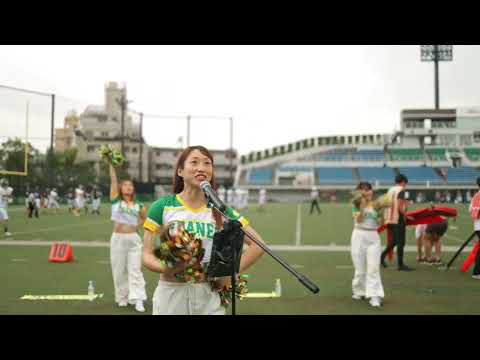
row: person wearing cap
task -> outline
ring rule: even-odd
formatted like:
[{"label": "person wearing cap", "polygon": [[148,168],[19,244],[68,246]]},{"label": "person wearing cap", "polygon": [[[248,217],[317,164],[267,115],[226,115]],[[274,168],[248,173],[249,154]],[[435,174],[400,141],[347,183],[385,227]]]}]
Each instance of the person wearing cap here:
[{"label": "person wearing cap", "polygon": [[376,307],[380,307],[384,296],[384,291],[380,274],[380,266],[381,240],[377,230],[383,223],[383,219],[373,206],[373,192],[371,184],[367,182],[360,182],[356,189],[353,201],[353,214],[354,226],[351,238],[351,256],[355,271],[352,282],[353,300],[359,300],[369,297],[371,306]]},{"label": "person wearing cap", "polygon": [[398,174],[395,178],[395,186],[389,189],[388,194],[392,200],[392,206],[385,211],[385,222],[387,225],[388,230],[392,235],[392,240],[381,254],[381,263],[384,268],[387,267],[385,260],[386,255],[396,247],[397,247],[397,265],[399,271],[410,271],[414,270],[404,264],[404,249],[406,238],[406,214],[408,202],[405,195],[405,189],[409,179],[404,174]]}]

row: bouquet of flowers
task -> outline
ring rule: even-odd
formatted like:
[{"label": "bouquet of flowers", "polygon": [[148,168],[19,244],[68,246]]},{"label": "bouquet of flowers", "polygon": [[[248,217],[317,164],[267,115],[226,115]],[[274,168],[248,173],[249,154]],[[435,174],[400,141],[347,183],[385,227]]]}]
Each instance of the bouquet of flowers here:
[{"label": "bouquet of flowers", "polygon": [[[248,275],[245,274],[240,276],[238,280],[236,285],[235,294],[236,298],[242,300],[244,296],[248,293],[247,282]],[[222,306],[227,307],[230,305],[232,299],[231,294],[231,288],[227,288],[227,286],[226,286],[221,289],[217,290],[220,296],[221,304]]]},{"label": "bouquet of flowers", "polygon": [[115,167],[119,167],[120,166],[124,163],[125,159],[123,155],[115,148],[110,145],[102,145],[100,148],[99,152],[102,159],[104,158]]},{"label": "bouquet of flowers", "polygon": [[374,209],[378,212],[380,212],[392,206],[392,200],[391,196],[388,196],[388,193],[385,193],[385,194],[377,198],[373,203]]},{"label": "bouquet of flowers", "polygon": [[360,190],[356,190],[352,192],[352,199],[351,201],[353,205],[357,208],[360,208],[360,204],[363,197],[363,192]]},{"label": "bouquet of flowers", "polygon": [[165,227],[160,236],[160,242],[154,250],[155,256],[160,259],[163,265],[172,269],[178,262],[183,261],[187,264],[184,272],[175,274],[177,279],[187,282],[198,282],[203,278],[204,272],[201,262],[204,256],[205,250],[202,246],[202,240],[196,235],[190,233],[184,229],[183,223],[177,222],[172,222],[169,226]]}]

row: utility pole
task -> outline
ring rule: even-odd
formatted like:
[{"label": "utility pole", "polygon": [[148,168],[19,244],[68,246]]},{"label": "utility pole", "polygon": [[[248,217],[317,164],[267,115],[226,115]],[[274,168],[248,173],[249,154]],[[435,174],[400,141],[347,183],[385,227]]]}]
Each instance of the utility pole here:
[{"label": "utility pole", "polygon": [[53,156],[54,146],[54,129],[55,111],[55,94],[51,94],[51,138],[50,151]]},{"label": "utility pole", "polygon": [[123,93],[122,96],[120,99],[116,99],[121,108],[121,152],[123,156],[124,154],[124,148],[125,124],[124,125],[126,102],[127,104],[127,102],[125,97]]},{"label": "utility pole", "polygon": [[230,146],[229,153],[230,163],[229,167],[230,171],[230,186],[233,186],[233,117],[231,117],[229,118],[230,122]]},{"label": "utility pole", "polygon": [[140,136],[139,163],[139,180],[142,184],[143,180],[143,113],[140,113]]}]

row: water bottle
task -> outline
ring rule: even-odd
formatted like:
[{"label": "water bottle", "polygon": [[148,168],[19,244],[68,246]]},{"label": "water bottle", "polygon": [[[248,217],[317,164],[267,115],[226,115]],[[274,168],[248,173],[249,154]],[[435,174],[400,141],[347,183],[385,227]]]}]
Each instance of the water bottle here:
[{"label": "water bottle", "polygon": [[276,279],[275,288],[275,295],[278,297],[280,297],[282,292],[280,279]]},{"label": "water bottle", "polygon": [[95,289],[93,283],[93,281],[89,281],[88,290],[88,296],[93,296],[95,293]]}]

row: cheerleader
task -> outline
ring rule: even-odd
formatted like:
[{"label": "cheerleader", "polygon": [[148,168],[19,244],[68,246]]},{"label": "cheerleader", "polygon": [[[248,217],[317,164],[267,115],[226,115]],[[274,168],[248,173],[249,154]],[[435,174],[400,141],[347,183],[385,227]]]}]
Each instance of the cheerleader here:
[{"label": "cheerleader", "polygon": [[380,266],[381,240],[377,230],[382,223],[381,217],[374,208],[372,199],[373,193],[371,184],[367,182],[361,182],[356,189],[360,195],[353,202],[353,214],[354,226],[351,238],[351,256],[355,271],[352,283],[353,299],[358,300],[365,298],[369,298],[371,307],[381,307],[384,296],[384,291],[380,274]]},{"label": "cheerleader", "polygon": [[[197,235],[201,238],[205,253],[201,264],[205,267],[210,260],[215,229],[220,229],[223,225],[221,214],[214,209],[207,207],[205,196],[200,186],[201,181],[207,180],[216,188],[214,172],[213,157],[207,149],[201,146],[194,146],[184,149],[177,162],[174,177],[173,194],[162,197],[152,204],[145,222],[143,262],[147,268],[161,275],[153,297],[153,315],[225,315],[225,310],[221,304],[221,299],[216,289],[230,287],[230,277],[215,278],[213,288],[209,283],[205,275],[197,283],[188,283],[174,276],[183,272],[186,267],[186,263],[182,261],[172,268],[165,267],[154,254],[154,238],[164,227],[176,222],[182,222],[186,231]],[[263,250],[246,236],[243,241],[248,245],[248,249],[242,254],[240,265],[240,274],[248,268],[264,254]],[[231,208],[227,207],[226,213],[231,219],[239,221],[245,230],[261,241],[259,234],[249,225],[247,220]]]}]

